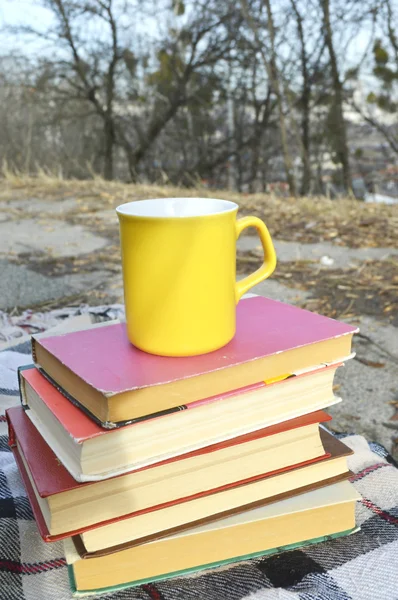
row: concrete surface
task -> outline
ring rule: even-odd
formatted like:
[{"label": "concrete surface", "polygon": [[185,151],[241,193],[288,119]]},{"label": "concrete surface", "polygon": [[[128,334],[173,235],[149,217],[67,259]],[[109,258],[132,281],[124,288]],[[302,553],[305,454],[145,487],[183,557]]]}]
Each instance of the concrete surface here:
[{"label": "concrete surface", "polygon": [[71,225],[63,221],[56,220],[46,223],[33,219],[26,219],[15,221],[3,221],[0,225],[0,254],[14,253],[18,254],[27,252],[34,253],[47,252],[54,256],[61,257],[74,256],[88,253],[100,249],[106,245],[106,240],[93,234],[85,229],[80,225]]},{"label": "concrete surface", "polygon": [[49,215],[47,216],[65,214],[76,209],[79,205],[79,201],[74,198],[66,198],[60,199],[55,202],[52,202],[47,200],[35,198],[25,199],[13,200],[0,206],[0,210],[2,210],[3,214],[7,214],[7,208],[13,212],[16,210],[21,213],[21,218],[23,218],[24,214],[41,216],[44,215]]},{"label": "concrete surface", "polygon": [[354,337],[354,348],[358,357],[384,365],[384,367],[376,368],[361,363],[356,359],[348,361],[345,367],[337,372],[335,382],[342,387],[335,393],[343,398],[343,402],[333,407],[329,411],[333,418],[332,424],[338,431],[360,431],[368,439],[377,441],[390,449],[391,445],[391,438],[395,431],[391,428],[392,422],[388,423],[394,412],[394,407],[388,403],[398,399],[398,333],[397,328],[387,325],[382,325],[376,320],[365,316],[359,320],[360,333],[368,336],[388,351],[396,356],[396,360],[372,344]]},{"label": "concrete surface", "polygon": [[250,290],[252,293],[268,297],[272,299],[294,304],[298,303],[306,299],[310,295],[306,291],[290,288],[273,279],[269,279],[262,282]]},{"label": "concrete surface", "polygon": [[60,277],[50,277],[34,272],[22,265],[16,265],[10,264],[0,259],[0,310],[10,311],[16,307],[23,308],[32,308],[36,305],[46,302],[58,300],[74,296],[85,291],[98,288],[106,281],[109,274],[103,271],[98,271],[82,274],[70,274]]},{"label": "concrete surface", "polygon": [[[367,259],[380,260],[384,260],[392,256],[398,256],[398,249],[388,248],[348,248],[344,246],[335,246],[329,243],[304,244],[297,242],[288,242],[275,240],[274,243],[278,261],[282,262],[298,260],[319,260],[324,256],[328,256],[334,260],[332,267],[343,267],[348,265],[350,261],[362,261]],[[261,250],[261,246],[257,237],[253,236],[242,236],[238,241],[238,248],[243,251],[247,251],[257,249]]]},{"label": "concrete surface", "polygon": [[40,274],[35,273],[24,266],[10,264],[5,261],[0,261],[0,310],[11,310],[15,307],[33,307],[38,304],[74,294],[76,291],[70,283],[60,278],[50,278]]}]

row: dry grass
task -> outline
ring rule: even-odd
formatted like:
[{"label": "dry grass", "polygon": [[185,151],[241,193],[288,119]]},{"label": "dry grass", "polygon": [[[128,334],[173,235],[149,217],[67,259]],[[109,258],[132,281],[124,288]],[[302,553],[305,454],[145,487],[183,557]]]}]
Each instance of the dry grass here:
[{"label": "dry grass", "polygon": [[[334,318],[343,319],[351,319],[363,314],[384,318],[396,326],[398,325],[398,258],[393,257],[386,260],[365,260],[360,265],[349,265],[344,268],[336,268],[324,267],[318,261],[304,260],[298,260],[290,262],[279,262],[276,270],[272,277],[288,287],[308,291],[310,296],[301,303],[306,308]],[[262,261],[261,251],[254,250],[250,252],[238,253],[237,270],[243,274],[252,271],[260,266]]]},{"label": "dry grass", "polygon": [[397,247],[398,205],[380,205],[366,204],[353,199],[330,200],[324,197],[283,198],[267,194],[241,194],[224,190],[210,190],[204,187],[186,188],[160,185],[128,184],[116,181],[108,182],[99,177],[84,181],[63,179],[62,175],[41,171],[34,177],[20,173],[12,172],[3,166],[3,176],[0,180],[0,201],[11,202],[16,199],[38,198],[52,202],[72,197],[79,199],[83,212],[93,212],[114,207],[121,203],[140,199],[159,197],[215,197],[236,201],[240,206],[241,214],[254,214],[265,220],[273,236],[279,240],[307,242],[329,241],[334,244],[353,247]]},{"label": "dry grass", "polygon": [[[55,219],[83,225],[87,229],[108,239],[107,249],[59,261],[48,254],[12,256],[10,261],[22,264],[29,263],[29,267],[50,276],[62,276],[66,274],[90,272],[97,269],[107,269],[111,277],[120,278],[120,256],[117,220],[109,218],[115,206],[128,201],[157,197],[216,197],[236,201],[240,206],[240,214],[254,214],[265,220],[274,239],[304,243],[325,241],[339,245],[353,247],[398,247],[398,205],[388,206],[366,204],[352,199],[330,200],[324,197],[284,198],[263,194],[246,195],[203,188],[183,188],[168,186],[107,182],[99,177],[84,181],[64,180],[61,175],[42,172],[33,177],[3,169],[3,176],[0,180],[0,200],[12,219],[21,219],[25,209],[12,204],[16,199],[39,199],[48,204],[40,206],[40,218],[49,222]],[[310,295],[304,303],[305,307],[339,318],[352,318],[359,314],[382,315],[394,324],[398,324],[398,263],[396,257],[388,261],[367,261],[359,267],[348,266],[339,269],[321,268],[318,263],[303,261],[279,264],[274,277],[285,285],[308,291]],[[238,268],[243,272],[252,271],[259,263],[258,253],[254,251],[238,255]],[[79,200],[70,210],[53,212],[54,204],[68,198]],[[99,303],[96,295],[92,302]]]}]

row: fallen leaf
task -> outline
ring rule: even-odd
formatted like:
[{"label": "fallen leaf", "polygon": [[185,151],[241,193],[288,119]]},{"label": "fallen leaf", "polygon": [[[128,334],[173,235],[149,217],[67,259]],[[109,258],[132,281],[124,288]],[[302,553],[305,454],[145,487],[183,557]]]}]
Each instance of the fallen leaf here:
[{"label": "fallen leaf", "polygon": [[376,221],[376,219],[374,218],[367,218],[369,219],[364,219],[360,221],[359,225],[362,226],[368,226],[375,223]]},{"label": "fallen leaf", "polygon": [[369,360],[368,359],[357,356],[354,358],[360,362],[365,365],[374,368],[383,368],[385,367],[385,363],[378,362]]},{"label": "fallen leaf", "polygon": [[388,305],[388,306],[384,308],[383,312],[386,313],[387,313],[393,310],[394,308],[394,306],[392,305]]}]

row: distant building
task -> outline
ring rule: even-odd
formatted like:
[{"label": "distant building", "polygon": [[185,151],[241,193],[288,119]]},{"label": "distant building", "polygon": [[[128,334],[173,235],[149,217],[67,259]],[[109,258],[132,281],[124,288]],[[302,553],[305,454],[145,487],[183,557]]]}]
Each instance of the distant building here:
[{"label": "distant building", "polygon": [[387,204],[391,205],[392,204],[398,204],[398,198],[395,198],[388,196],[376,193],[372,194],[367,192],[364,197],[365,202],[368,203]]}]

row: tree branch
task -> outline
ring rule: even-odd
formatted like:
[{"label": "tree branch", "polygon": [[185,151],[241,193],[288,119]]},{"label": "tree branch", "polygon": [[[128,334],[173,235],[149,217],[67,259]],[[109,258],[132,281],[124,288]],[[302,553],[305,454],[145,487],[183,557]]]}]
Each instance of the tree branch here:
[{"label": "tree branch", "polygon": [[374,118],[369,115],[365,114],[356,103],[352,100],[350,104],[363,119],[369,124],[380,132],[386,140],[390,147],[394,152],[394,153],[398,154],[398,139],[395,139],[381,123]]}]

